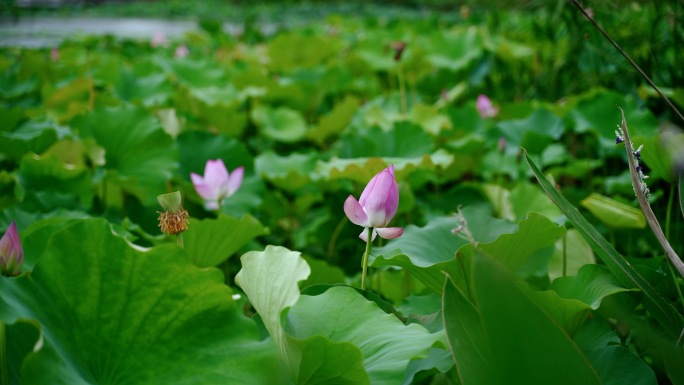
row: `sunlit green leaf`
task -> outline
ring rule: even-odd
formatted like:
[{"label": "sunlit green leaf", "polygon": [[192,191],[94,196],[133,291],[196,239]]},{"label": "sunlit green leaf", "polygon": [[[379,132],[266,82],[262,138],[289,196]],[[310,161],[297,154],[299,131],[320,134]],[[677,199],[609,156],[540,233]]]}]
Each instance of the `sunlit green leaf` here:
[{"label": "sunlit green leaf", "polygon": [[253,109],[251,113],[251,117],[255,124],[260,128],[261,132],[265,137],[278,141],[289,143],[298,141],[304,138],[307,132],[307,125],[301,114],[295,110],[285,107],[273,108],[266,106],[260,106]]},{"label": "sunlit green leaf", "polygon": [[29,277],[10,279],[1,277],[3,307],[11,306],[24,317],[37,319],[43,327],[47,344],[59,348],[52,352],[40,350],[30,357],[25,370],[30,384],[54,383],[55,378],[34,373],[66,373],[73,383],[133,382],[144,384],[164,382],[185,383],[272,383],[280,378],[275,347],[267,341],[259,341],[255,325],[239,313],[221,273],[214,269],[199,269],[191,265],[181,248],[171,245],[145,250],[134,248],[123,239],[113,235],[109,225],[101,219],[79,221],[53,234],[45,234],[51,240]]},{"label": "sunlit green leaf", "polygon": [[548,267],[549,277],[552,280],[564,275],[577,275],[578,270],[584,265],[596,263],[594,252],[589,244],[576,229],[568,229],[564,235],[556,241],[555,250]]},{"label": "sunlit green leaf", "polygon": [[261,175],[267,180],[284,190],[291,191],[295,191],[311,182],[310,174],[314,171],[318,157],[314,154],[303,154],[293,153],[286,156],[280,156],[270,151],[262,153],[258,156],[255,162],[256,172]]},{"label": "sunlit green leaf", "polygon": [[[243,289],[263,321],[266,328],[278,347],[282,359],[287,365],[297,384],[339,383],[344,384],[368,384],[368,377],[364,369],[361,352],[353,345],[344,341],[335,342],[318,334],[307,337],[288,335],[281,321],[281,316],[284,310],[294,305],[300,297],[298,282],[305,279],[310,274],[310,269],[298,252],[294,252],[282,247],[269,246],[262,252],[252,251],[241,256],[242,268],[235,278],[236,283]],[[328,362],[320,358],[344,353],[345,359]]]},{"label": "sunlit green leaf", "polygon": [[600,384],[599,377],[579,349],[566,334],[529,294],[519,288],[505,268],[482,254],[474,259],[473,279],[474,297],[478,306],[474,306],[451,282],[447,281],[444,295],[445,327],[461,378],[463,385],[480,383],[497,384],[519,383]]},{"label": "sunlit green leaf", "polygon": [[125,106],[126,107],[106,108],[98,109],[87,115],[77,118],[71,124],[78,128],[83,136],[94,138],[97,143],[105,149],[105,169],[111,173],[112,181],[124,189],[134,194],[145,204],[156,205],[156,196],[160,193],[166,191],[166,182],[173,174],[177,167],[177,151],[175,145],[170,136],[165,133],[157,119],[152,115],[139,107]]},{"label": "sunlit green leaf", "polygon": [[646,220],[643,214],[640,210],[612,199],[596,193],[592,193],[586,198],[581,201],[581,205],[598,218],[607,226],[614,228],[632,228],[643,229],[646,225]]},{"label": "sunlit green leaf", "polygon": [[267,233],[267,229],[253,217],[248,215],[238,218],[223,215],[215,219],[196,220],[191,218],[188,226],[188,230],[183,233],[185,248],[191,260],[196,266],[203,267],[215,266],[231,257],[238,250],[256,237]]},{"label": "sunlit green leaf", "polygon": [[288,332],[298,338],[306,338],[314,336],[325,336],[336,342],[350,342],[359,347],[364,356],[364,363],[372,384],[399,384],[405,375],[406,366],[413,358],[427,356],[429,348],[439,341],[439,335],[431,334],[424,328],[416,324],[405,325],[393,315],[386,313],[379,309],[375,303],[368,301],[354,289],[348,287],[340,286],[331,288],[324,293],[316,296],[302,296],[288,313],[286,323]]}]

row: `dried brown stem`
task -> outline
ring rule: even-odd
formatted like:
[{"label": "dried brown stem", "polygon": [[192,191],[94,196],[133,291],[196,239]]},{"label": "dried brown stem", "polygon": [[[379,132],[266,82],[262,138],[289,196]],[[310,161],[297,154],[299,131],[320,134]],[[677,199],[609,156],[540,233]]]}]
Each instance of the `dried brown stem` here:
[{"label": "dried brown stem", "polygon": [[633,186],[637,199],[649,225],[666,254],[668,258],[683,278],[684,276],[684,264],[667,240],[654,213],[653,212],[641,187],[634,161],[634,150],[632,146],[623,109],[618,107],[622,114],[622,129],[624,136],[625,149],[626,149],[631,178]]}]

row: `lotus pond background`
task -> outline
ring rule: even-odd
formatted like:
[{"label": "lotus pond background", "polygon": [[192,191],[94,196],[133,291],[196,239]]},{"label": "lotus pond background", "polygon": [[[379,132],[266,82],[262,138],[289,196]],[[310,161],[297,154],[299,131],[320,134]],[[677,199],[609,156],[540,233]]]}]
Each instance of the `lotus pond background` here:
[{"label": "lotus pond background", "polygon": [[[640,147],[652,208],[675,252],[684,254],[684,216],[681,173],[684,166],[684,136],[678,128],[684,123],[569,2],[479,2],[366,5],[267,3],[252,6],[212,1],[192,9],[174,1],[46,10],[2,4],[4,18],[56,17],[151,16],[197,20],[198,28],[176,37],[74,36],[54,46],[0,48],[0,229],[16,221],[26,257],[21,277],[0,277],[0,370],[3,384],[670,384],[684,384],[682,277],[671,267],[637,203],[631,183],[624,145],[614,143],[623,108],[634,145]],[[595,17],[682,110],[684,103],[682,53],[684,7],[677,2],[585,2]],[[399,210],[389,226],[404,227],[401,238],[376,241],[371,252],[368,291],[359,290],[363,242],[342,209],[349,194],[358,197],[372,176],[392,164],[399,187]],[[222,159],[229,170],[244,166],[244,180],[238,192],[222,201],[220,212],[206,210],[189,177],[214,159]],[[158,229],[158,195],[180,190],[190,218],[182,247]],[[490,97],[497,114],[482,117],[475,105],[480,94]]]}]

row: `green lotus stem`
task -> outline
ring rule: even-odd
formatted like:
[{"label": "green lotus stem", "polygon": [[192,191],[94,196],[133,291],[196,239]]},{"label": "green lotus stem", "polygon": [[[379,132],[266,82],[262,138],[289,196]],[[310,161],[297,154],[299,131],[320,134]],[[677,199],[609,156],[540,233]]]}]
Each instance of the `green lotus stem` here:
[{"label": "green lotus stem", "polygon": [[6,330],[4,321],[0,321],[0,370],[2,377],[2,385],[8,385],[9,381],[7,367],[7,363],[6,340]]},{"label": "green lotus stem", "polygon": [[327,251],[326,256],[326,260],[330,261],[334,253],[334,249],[338,238],[344,226],[347,222],[347,217],[342,217],[332,234],[329,242]]},{"label": "green lotus stem", "polygon": [[669,197],[666,214],[665,231],[665,238],[669,240],[670,238],[671,213],[674,199],[675,191],[674,184],[671,184],[670,188]]},{"label": "green lotus stem", "polygon": [[408,112],[406,90],[402,67],[400,66],[401,65],[397,66],[397,75],[399,84],[399,88],[401,100],[401,105],[402,111],[405,115]]},{"label": "green lotus stem", "polygon": [[678,279],[674,272],[674,270],[672,266],[672,264],[667,261],[667,265],[671,274],[673,281],[675,287],[679,298],[680,303],[684,305],[684,297],[678,283]]},{"label": "green lotus stem", "polygon": [[503,190],[504,190],[503,183],[503,173],[504,153],[500,151],[499,165],[497,173],[497,183],[499,187],[498,196],[497,198],[498,202],[499,215],[502,219],[504,217],[504,213]]},{"label": "green lotus stem", "polygon": [[567,274],[567,252],[566,254],[567,246],[567,232],[566,232],[563,237],[563,266],[562,275],[564,278]]},{"label": "green lotus stem", "polygon": [[366,289],[366,280],[367,274],[368,258],[370,253],[371,247],[372,237],[372,233],[373,229],[370,227],[368,228],[367,241],[366,248],[363,256],[362,265],[362,274],[361,289],[364,290]]},{"label": "green lotus stem", "polygon": [[181,248],[184,248],[184,244],[183,235],[182,233],[178,233],[177,235],[176,233],[176,241],[177,245]]}]

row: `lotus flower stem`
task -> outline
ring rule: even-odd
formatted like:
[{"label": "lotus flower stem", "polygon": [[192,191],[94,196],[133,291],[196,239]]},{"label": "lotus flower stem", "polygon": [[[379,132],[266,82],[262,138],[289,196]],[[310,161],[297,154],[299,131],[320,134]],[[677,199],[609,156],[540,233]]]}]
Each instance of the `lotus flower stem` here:
[{"label": "lotus flower stem", "polygon": [[372,228],[370,227],[368,228],[367,241],[366,248],[362,260],[362,274],[361,289],[366,291],[366,280],[367,274],[368,258],[371,250],[372,234]]},{"label": "lotus flower stem", "polygon": [[2,376],[2,385],[8,385],[9,381],[7,367],[7,354],[6,347],[7,349],[6,342],[6,331],[5,322],[0,320],[0,372]]},{"label": "lotus flower stem", "polygon": [[566,232],[563,236],[563,262],[562,275],[564,278],[567,274],[567,230]]},{"label": "lotus flower stem", "polygon": [[407,99],[405,81],[405,79],[403,73],[402,66],[398,64],[397,69],[397,74],[399,86],[401,102],[402,114],[408,114]]}]

